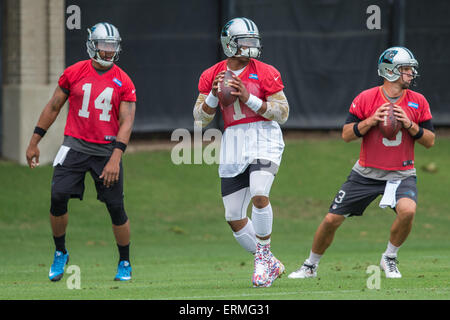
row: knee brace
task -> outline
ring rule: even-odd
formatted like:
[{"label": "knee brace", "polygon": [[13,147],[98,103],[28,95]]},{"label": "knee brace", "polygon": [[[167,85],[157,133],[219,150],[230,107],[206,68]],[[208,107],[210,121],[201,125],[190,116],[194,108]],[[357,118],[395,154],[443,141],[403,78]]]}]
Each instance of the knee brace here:
[{"label": "knee brace", "polygon": [[271,173],[267,171],[253,171],[250,175],[250,193],[252,198],[255,196],[262,196],[269,197],[270,192],[275,176]]},{"label": "knee brace", "polygon": [[124,209],[123,203],[119,204],[107,204],[107,208],[111,218],[112,224],[116,226],[120,226],[124,224],[128,221],[128,218]]},{"label": "knee brace", "polygon": [[247,187],[238,191],[227,196],[223,197],[223,201],[225,209],[225,217],[226,221],[233,221],[240,220],[244,219],[247,215],[247,209],[251,199],[250,193]]},{"label": "knee brace", "polygon": [[52,193],[51,198],[51,204],[50,213],[55,217],[63,215],[68,212],[67,211],[67,205],[70,198],[70,194],[60,193]]}]

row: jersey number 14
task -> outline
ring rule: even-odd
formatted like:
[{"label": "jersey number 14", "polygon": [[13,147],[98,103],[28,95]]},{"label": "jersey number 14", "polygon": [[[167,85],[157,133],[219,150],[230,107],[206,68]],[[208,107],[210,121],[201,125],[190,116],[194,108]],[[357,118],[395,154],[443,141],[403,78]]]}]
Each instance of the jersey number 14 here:
[{"label": "jersey number 14", "polygon": [[[101,92],[95,100],[94,103],[95,108],[102,110],[102,112],[99,117],[99,120],[104,121],[110,121],[110,117],[111,117],[109,113],[112,108],[111,101],[114,88],[108,87]],[[91,92],[92,83],[85,83],[82,88],[84,92],[82,103],[82,106],[78,113],[79,117],[89,118],[90,113],[88,110]]]}]

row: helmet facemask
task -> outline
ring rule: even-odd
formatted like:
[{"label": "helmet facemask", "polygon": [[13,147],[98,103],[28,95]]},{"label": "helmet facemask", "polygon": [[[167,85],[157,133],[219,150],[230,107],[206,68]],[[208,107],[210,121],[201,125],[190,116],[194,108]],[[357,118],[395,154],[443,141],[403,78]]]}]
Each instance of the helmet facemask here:
[{"label": "helmet facemask", "polygon": [[[415,86],[417,85],[416,81],[417,77],[419,77],[420,76],[417,70],[417,64],[400,64],[395,66],[392,70],[389,70],[395,78],[396,79],[391,82],[394,82],[401,78],[403,82],[404,81],[402,77],[405,75],[412,78],[410,82],[409,86]],[[403,67],[411,67],[412,71],[412,76],[410,73],[402,72],[400,69]]]},{"label": "helmet facemask", "polygon": [[412,71],[412,80],[413,80],[420,76],[417,70],[417,65],[413,64],[406,64],[402,65],[397,65],[393,72],[395,74],[400,76],[405,75],[411,76],[409,74],[401,71],[400,72],[400,68],[405,67],[411,67]]},{"label": "helmet facemask", "polygon": [[237,45],[237,51],[234,57],[238,57],[259,58],[261,55],[261,51],[262,47],[260,43],[260,37],[255,35],[241,35],[233,38],[234,41]]}]

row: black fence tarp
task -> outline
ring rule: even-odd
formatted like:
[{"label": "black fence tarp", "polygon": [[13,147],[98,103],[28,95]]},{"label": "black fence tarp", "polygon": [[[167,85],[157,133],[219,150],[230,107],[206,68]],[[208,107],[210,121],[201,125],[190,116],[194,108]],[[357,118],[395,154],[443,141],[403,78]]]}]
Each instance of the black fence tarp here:
[{"label": "black fence tarp", "polygon": [[66,1],[66,6],[74,4],[80,6],[82,28],[78,30],[67,30],[66,35],[66,63],[69,65],[88,57],[85,44],[87,33],[86,29],[99,22],[106,21],[115,25],[121,34],[123,51],[117,64],[124,69],[134,82],[138,101],[134,128],[134,132],[166,131],[178,128],[193,128],[192,110],[197,96],[199,72],[207,66],[216,62],[218,57],[217,36],[220,30],[219,15],[219,2],[207,0],[185,1],[174,0],[156,1],[131,0],[125,1],[103,0],[89,1]]},{"label": "black fence tarp", "polygon": [[429,100],[433,118],[433,123],[439,125],[450,125],[450,90],[448,84],[448,76],[450,72],[450,1],[442,0],[425,1],[419,0],[407,0],[405,4],[405,39],[406,43],[413,51],[420,63],[417,91],[421,92]]},{"label": "black fence tarp", "polygon": [[[263,51],[262,60],[275,66],[281,72],[290,106],[290,118],[282,127],[316,129],[340,128],[345,120],[351,101],[360,91],[381,84],[381,80],[377,75],[377,60],[382,51],[392,45],[405,45],[413,51],[420,63],[421,81],[416,90],[423,93],[429,101],[437,123],[450,125],[450,92],[443,90],[447,80],[445,76],[449,69],[450,41],[443,40],[450,35],[450,23],[446,17],[450,10],[450,1],[440,0],[407,0],[402,7],[397,4],[403,0],[383,1],[341,0],[204,0],[184,1],[180,0],[152,1],[79,0],[66,2],[66,6],[74,4],[80,6],[82,30],[66,30],[66,60],[67,66],[87,57],[85,47],[86,29],[98,22],[107,21],[117,26],[123,38],[123,51],[118,63],[130,76],[136,85],[138,100],[134,132],[170,131],[176,128],[193,128],[192,109],[198,94],[197,87],[199,77],[202,71],[225,57],[222,53],[219,39],[221,26],[230,18],[244,16],[251,18],[258,26],[262,37]],[[380,7],[381,29],[368,30],[366,23],[370,15],[366,11],[371,4]],[[214,121],[213,126],[221,126],[221,121]],[[404,20],[399,19],[403,13]]]},{"label": "black fence tarp", "polygon": [[[236,1],[236,15],[250,16],[260,27],[264,46],[263,59],[280,70],[285,86],[285,92],[290,105],[290,116],[284,127],[295,128],[331,128],[342,126],[353,97],[363,90],[378,84],[377,69],[377,59],[389,42],[389,3],[385,1],[303,1],[287,0],[275,1],[265,0],[263,1]],[[369,16],[366,12],[367,7],[374,4],[379,5],[381,16],[381,30],[368,30],[365,22]]]}]

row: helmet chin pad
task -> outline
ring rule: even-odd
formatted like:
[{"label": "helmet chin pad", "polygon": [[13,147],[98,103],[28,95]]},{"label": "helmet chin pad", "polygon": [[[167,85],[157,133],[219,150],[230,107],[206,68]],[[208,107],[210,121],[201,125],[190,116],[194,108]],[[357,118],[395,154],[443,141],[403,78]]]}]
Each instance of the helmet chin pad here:
[{"label": "helmet chin pad", "polygon": [[114,62],[115,58],[115,55],[110,61],[101,59],[101,58],[98,52],[97,52],[95,56],[95,57],[91,58],[102,66],[105,67],[107,67],[111,66]]}]

